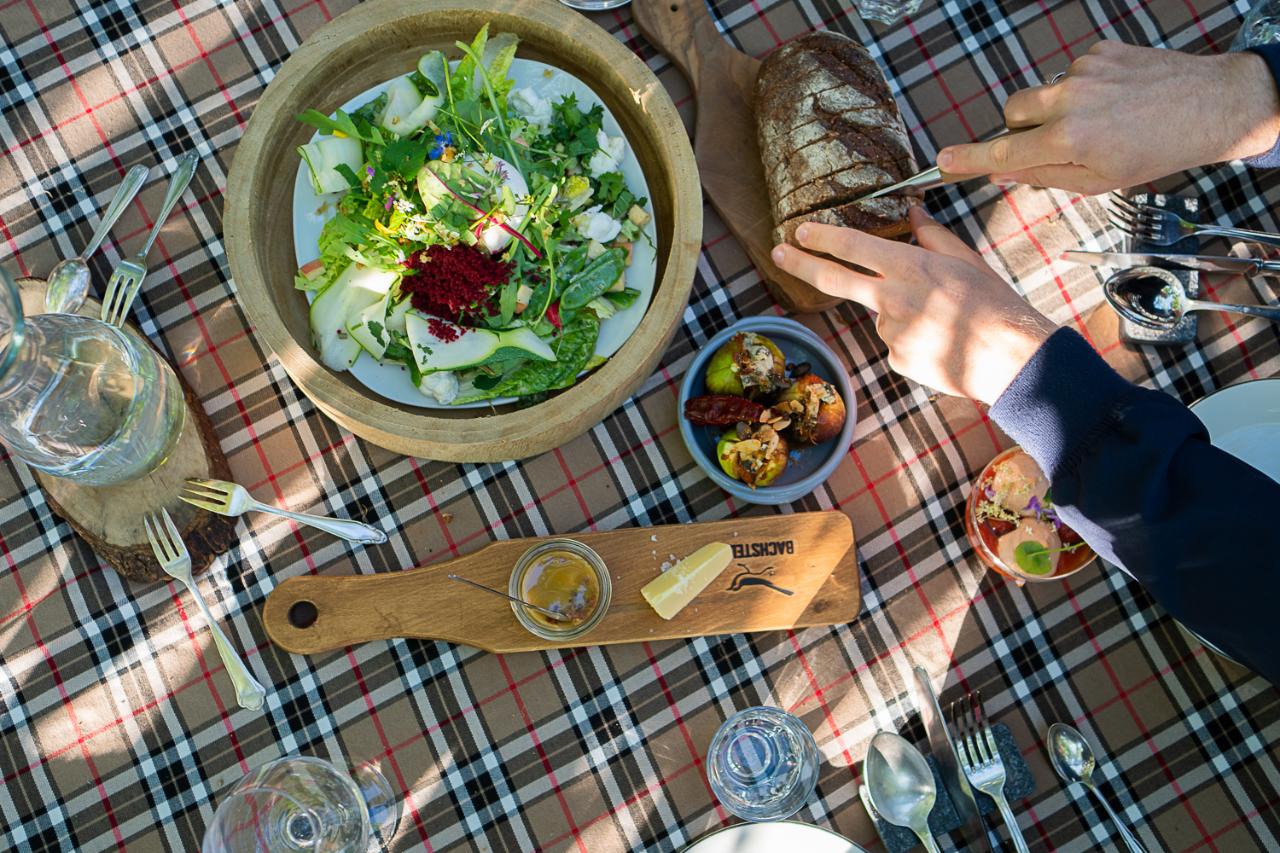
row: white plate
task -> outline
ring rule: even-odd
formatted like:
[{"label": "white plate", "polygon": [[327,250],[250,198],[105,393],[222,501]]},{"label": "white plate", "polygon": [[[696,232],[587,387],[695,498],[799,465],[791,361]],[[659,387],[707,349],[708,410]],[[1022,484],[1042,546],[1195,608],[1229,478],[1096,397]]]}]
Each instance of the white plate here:
[{"label": "white plate", "polygon": [[841,836],[817,826],[788,821],[739,824],[713,832],[700,838],[684,849],[684,853],[788,853],[793,850],[808,853],[867,853],[864,849]]},{"label": "white plate", "polygon": [[1191,408],[1208,430],[1213,444],[1260,470],[1280,483],[1280,379],[1265,379],[1244,382],[1221,389],[1197,401]]},{"label": "white plate", "polygon": [[[627,268],[627,286],[641,292],[635,303],[602,322],[595,350],[596,356],[607,357],[618,351],[639,325],[651,299],[656,279],[656,232],[652,217],[644,230],[649,239],[635,241],[631,265]],[[407,369],[395,364],[382,364],[363,353],[350,372],[361,383],[382,396],[407,405],[435,409],[484,408],[511,401],[515,398],[503,398],[459,406],[443,405],[424,395],[412,384]],[[293,234],[296,258],[299,266],[316,258],[319,234],[331,213],[329,209],[343,194],[316,195],[307,176],[305,163],[299,158],[293,200]],[[516,88],[530,87],[545,98],[558,100],[562,94],[574,93],[585,110],[603,102],[586,83],[559,69],[539,62],[517,58],[513,62],[509,75]],[[649,192],[643,171],[632,147],[628,143],[621,166],[627,185],[638,197],[649,198]],[[389,81],[369,89],[345,103],[341,108],[349,113],[383,92]],[[605,104],[602,129],[610,136],[622,135],[620,126]]]}]

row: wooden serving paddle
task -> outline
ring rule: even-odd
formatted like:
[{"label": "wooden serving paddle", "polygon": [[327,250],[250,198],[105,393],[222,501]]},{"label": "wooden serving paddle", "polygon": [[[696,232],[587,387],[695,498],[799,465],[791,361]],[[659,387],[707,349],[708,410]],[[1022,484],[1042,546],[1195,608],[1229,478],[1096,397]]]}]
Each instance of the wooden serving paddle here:
[{"label": "wooden serving paddle", "polygon": [[754,110],[755,86],[761,62],[730,46],[719,33],[703,0],[654,0],[632,4],[632,14],[642,34],[680,69],[692,88],[696,109],[694,150],[702,184],[712,205],[745,250],[775,299],[790,312],[808,313],[829,309],[841,301],[778,269],[771,259],[773,220],[758,143]]},{"label": "wooden serving paddle", "polygon": [[[613,584],[612,602],[601,623],[578,639],[561,642],[544,640],[523,629],[508,604],[485,592],[448,581],[450,572],[505,592],[513,566],[524,552],[551,537],[497,541],[475,552],[439,564],[402,571],[344,577],[302,576],[285,580],[268,596],[262,617],[270,640],[290,652],[312,654],[370,641],[403,637],[442,640],[502,653],[786,629],[851,622],[860,610],[860,585],[851,519],[836,510],[580,534],[572,537],[594,549],[607,564]],[[669,565],[711,542],[729,543],[735,554],[730,566],[670,622],[660,618],[641,596],[640,588]]]}]

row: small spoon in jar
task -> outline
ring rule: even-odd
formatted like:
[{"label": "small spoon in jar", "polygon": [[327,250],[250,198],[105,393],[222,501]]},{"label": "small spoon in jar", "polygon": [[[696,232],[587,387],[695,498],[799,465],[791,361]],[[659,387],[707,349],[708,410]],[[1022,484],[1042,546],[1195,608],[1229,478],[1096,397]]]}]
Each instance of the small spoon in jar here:
[{"label": "small spoon in jar", "polygon": [[495,589],[475,582],[454,574],[449,574],[448,579],[459,582],[504,598],[512,602],[538,612],[558,622],[569,622],[573,620],[567,615],[528,602]]}]

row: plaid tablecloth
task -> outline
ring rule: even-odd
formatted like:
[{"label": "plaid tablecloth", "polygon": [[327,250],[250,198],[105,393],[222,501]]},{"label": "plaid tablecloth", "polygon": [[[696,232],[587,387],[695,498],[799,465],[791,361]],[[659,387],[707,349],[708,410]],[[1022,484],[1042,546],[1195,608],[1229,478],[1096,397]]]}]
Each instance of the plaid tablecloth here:
[{"label": "plaid tablecloth", "polygon": [[[910,665],[925,665],[946,699],[979,688],[992,716],[1010,725],[1037,779],[1037,794],[1014,805],[1032,849],[1080,851],[1111,845],[1111,828],[1080,790],[1065,791],[1047,766],[1042,733],[1056,719],[1081,727],[1101,752],[1104,789],[1152,850],[1280,850],[1280,692],[1206,652],[1119,572],[1093,568],[1069,580],[1020,589],[982,570],[965,540],[961,512],[973,475],[1007,442],[974,403],[940,397],[893,374],[864,310],[849,306],[806,320],[844,356],[858,390],[856,443],[830,482],[791,509],[749,510],[732,502],[694,467],[675,430],[676,385],[697,347],[738,316],[777,311],[739,247],[710,211],[691,304],[660,368],[631,400],[586,435],[534,460],[496,465],[455,465],[400,457],[354,439],[321,416],[252,337],[229,274],[219,227],[228,170],[245,123],[282,60],[349,0],[110,0],[9,0],[0,4],[0,260],[13,273],[41,275],[81,247],[126,167],[140,161],[171,170],[179,153],[197,149],[205,163],[159,242],[137,311],[146,332],[169,349],[209,412],[237,479],[261,497],[294,508],[377,520],[393,531],[388,545],[360,550],[265,515],[244,519],[240,546],[217,562],[201,587],[270,694],[263,714],[240,710],[201,618],[173,585],[129,586],[51,514],[27,468],[0,456],[0,836],[12,850],[194,849],[223,789],[250,768],[287,753],[380,763],[406,805],[395,849],[671,850],[731,820],[709,793],[703,756],[714,728],[735,709],[766,702],[797,712],[813,730],[824,755],[818,793],[797,818],[834,828],[873,851],[880,845],[855,794],[868,738],[878,729],[900,729],[922,743],[911,697]],[[835,507],[854,517],[866,600],[859,620],[834,628],[501,657],[425,641],[374,643],[315,658],[289,656],[267,642],[259,617],[268,591],[294,574],[391,571],[465,552],[495,538],[617,527]],[[865,42],[884,64],[922,156],[994,130],[1007,94],[1062,70],[1100,37],[1206,53],[1225,50],[1247,5],[1199,0],[969,3],[927,0],[920,16],[893,28],[869,26],[836,0],[715,0],[713,10],[727,38],[753,55],[817,26],[837,29]],[[1064,247],[1115,245],[1097,202],[1063,193],[972,184],[935,193],[931,206],[1054,319],[1102,335],[1087,319],[1100,300],[1096,273],[1054,260]],[[1280,373],[1278,328],[1258,320],[1208,316],[1194,349],[1148,351],[1129,364],[1142,381],[1191,401],[1224,384]],[[1276,230],[1277,177],[1232,167],[1193,171],[1170,185],[1203,197],[1211,214]],[[136,249],[164,190],[159,177],[142,192],[93,264],[99,284],[115,261]],[[640,38],[626,10],[596,19],[649,63],[687,113],[689,90],[677,71]],[[1211,278],[1215,297],[1274,298],[1241,278]]]}]

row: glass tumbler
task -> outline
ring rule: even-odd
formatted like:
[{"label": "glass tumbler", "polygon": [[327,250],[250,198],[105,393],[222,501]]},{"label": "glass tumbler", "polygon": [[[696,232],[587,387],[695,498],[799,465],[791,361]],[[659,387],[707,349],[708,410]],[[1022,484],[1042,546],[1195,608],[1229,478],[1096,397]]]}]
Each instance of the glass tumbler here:
[{"label": "glass tumbler", "polygon": [[362,765],[349,775],[323,759],[295,756],[274,760],[243,777],[218,807],[204,835],[201,853],[365,853],[375,832],[384,843],[390,840],[399,822],[402,807],[385,777],[372,765]]},{"label": "glass tumbler", "polygon": [[93,318],[69,313],[24,315],[20,292],[9,274],[0,269],[0,440],[14,456],[34,468],[87,485],[112,485],[139,478],[160,465],[175,447],[187,416],[182,387],[171,367],[155,350],[126,331]]},{"label": "glass tumbler", "polygon": [[714,736],[707,755],[708,777],[712,790],[726,809],[738,817],[750,821],[771,821],[784,819],[796,813],[814,792],[818,776],[819,756],[816,744],[809,730],[798,718],[777,708],[760,706],[740,711],[723,723]]},{"label": "glass tumbler", "polygon": [[913,15],[923,6],[923,0],[853,0],[852,4],[860,17],[866,20],[871,20],[888,25],[893,24],[908,16]]}]

